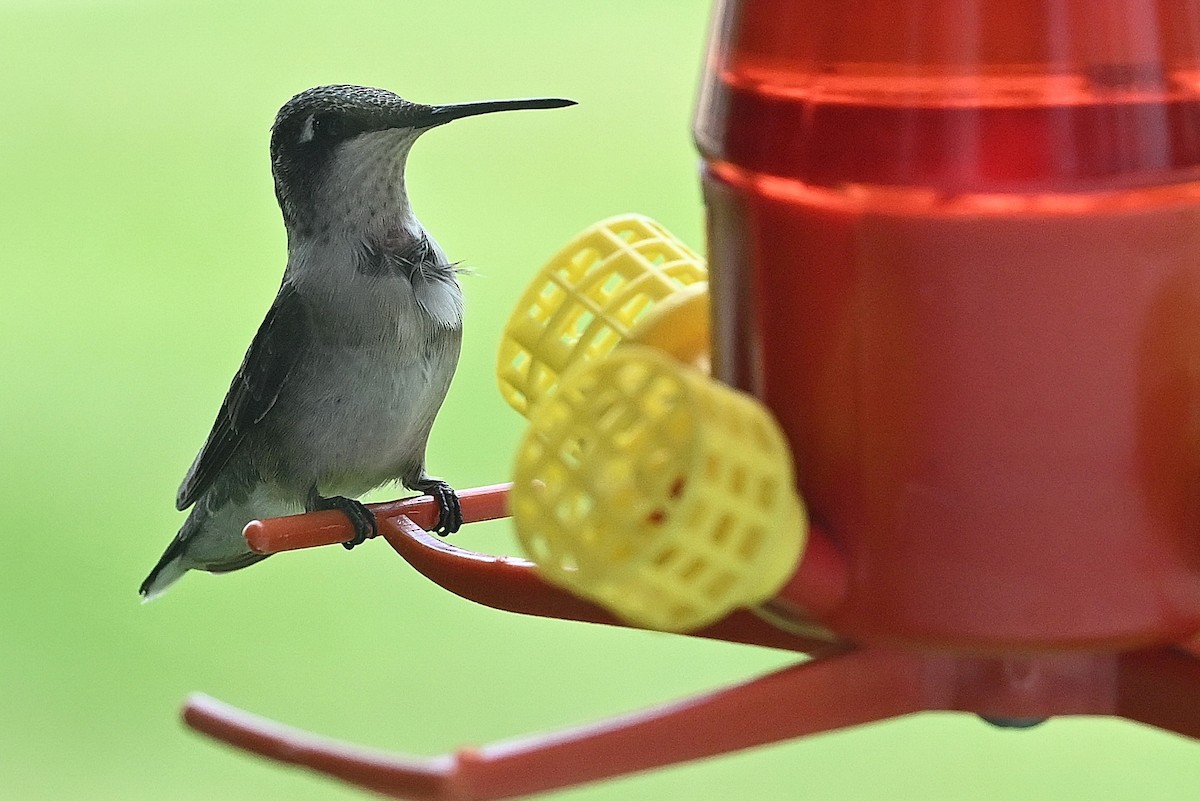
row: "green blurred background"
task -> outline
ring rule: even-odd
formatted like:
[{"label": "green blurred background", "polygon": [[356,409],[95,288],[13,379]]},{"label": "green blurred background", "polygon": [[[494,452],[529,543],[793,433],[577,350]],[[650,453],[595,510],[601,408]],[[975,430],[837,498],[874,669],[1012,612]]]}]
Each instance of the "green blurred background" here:
[{"label": "green blurred background", "polygon": [[[520,618],[470,605],[431,586],[377,541],[349,554],[337,548],[287,555],[226,578],[192,574],[159,602],[139,606],[135,588],[183,519],[173,508],[175,488],[207,431],[230,378],[279,283],[286,245],[272,193],[267,156],[268,129],[277,106],[298,90],[321,83],[352,82],[390,87],[417,101],[444,102],[543,94],[574,97],[579,108],[467,120],[424,138],[409,163],[410,189],[418,212],[451,256],[479,272],[465,281],[469,305],[466,352],[431,445],[430,467],[459,487],[503,481],[522,422],[497,398],[491,373],[497,331],[531,272],[578,229],[613,213],[641,210],[699,246],[703,224],[688,120],[706,33],[708,1],[672,0],[373,3],[287,2],[119,3],[0,0],[0,412],[0,799],[351,799],[365,796],[330,781],[255,761],[190,734],[176,721],[179,702],[194,689],[296,725],[373,745],[425,754],[602,717],[763,672],[790,661],[788,655],[662,635]],[[561,799],[675,798],[1014,799],[1193,797],[1200,786],[1200,745],[1115,721],[1057,720],[1031,732],[1000,732],[966,716],[926,715],[556,794]],[[471,527],[457,542],[504,553],[514,546],[505,524]]]}]

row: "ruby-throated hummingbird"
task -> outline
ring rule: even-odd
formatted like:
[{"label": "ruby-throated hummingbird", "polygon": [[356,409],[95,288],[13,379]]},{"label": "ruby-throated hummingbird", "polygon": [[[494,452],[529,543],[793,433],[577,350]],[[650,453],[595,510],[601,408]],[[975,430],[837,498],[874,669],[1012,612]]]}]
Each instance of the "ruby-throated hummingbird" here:
[{"label": "ruby-throated hummingbird", "polygon": [[506,110],[556,108],[574,104],[566,99],[527,99],[435,106],[412,103],[386,90],[344,85],[313,88],[295,96],[280,109],[272,129],[270,147],[275,188],[288,236],[288,260],[281,287],[235,376],[209,436],[178,490],[176,508],[193,510],[139,590],[144,599],[160,594],[190,568],[225,573],[264,559],[248,549],[241,532],[250,519],[324,509],[343,509],[355,526],[355,544],[374,532],[374,518],[356,496],[392,480],[434,497],[439,505],[438,534],[456,532],[462,521],[457,496],[448,484],[425,473],[425,448],[435,416],[446,395],[459,356],[463,308],[455,267],[410,211],[403,171],[412,144],[426,130],[464,117]]}]

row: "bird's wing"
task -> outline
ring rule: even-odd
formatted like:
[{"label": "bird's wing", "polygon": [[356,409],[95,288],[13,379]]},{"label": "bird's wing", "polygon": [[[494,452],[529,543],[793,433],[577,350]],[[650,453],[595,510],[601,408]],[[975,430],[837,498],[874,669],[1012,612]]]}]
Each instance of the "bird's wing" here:
[{"label": "bird's wing", "polygon": [[306,335],[309,324],[308,312],[302,297],[285,282],[259,328],[230,387],[207,439],[180,486],[176,501],[177,509],[182,510],[193,504],[219,474],[248,432],[261,422],[274,405],[300,357],[309,339]]}]

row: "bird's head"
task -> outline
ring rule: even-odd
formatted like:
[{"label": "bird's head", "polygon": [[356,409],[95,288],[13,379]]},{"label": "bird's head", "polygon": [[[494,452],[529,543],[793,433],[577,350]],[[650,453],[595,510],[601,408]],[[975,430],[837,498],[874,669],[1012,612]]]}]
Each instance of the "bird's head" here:
[{"label": "bird's head", "polygon": [[465,117],[507,110],[556,108],[573,105],[575,101],[553,98],[488,101],[448,105],[427,105],[410,102],[387,90],[348,85],[314,87],[293,97],[279,110],[271,133],[271,154],[276,193],[287,224],[302,230],[319,224],[322,214],[336,215],[340,207],[397,201],[404,203],[403,168],[410,148],[418,136],[429,129]]}]

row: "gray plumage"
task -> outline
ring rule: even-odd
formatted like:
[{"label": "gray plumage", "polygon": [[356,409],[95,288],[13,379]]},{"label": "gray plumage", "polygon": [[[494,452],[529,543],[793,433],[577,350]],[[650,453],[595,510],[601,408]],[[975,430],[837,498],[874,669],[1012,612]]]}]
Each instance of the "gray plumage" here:
[{"label": "gray plumage", "polygon": [[437,412],[446,396],[459,356],[464,308],[453,265],[411,212],[404,183],[405,160],[415,139],[428,129],[462,117],[508,109],[561,107],[572,101],[543,99],[432,106],[411,103],[386,90],[334,85],[309,90],[292,98],[278,113],[271,135],[272,172],[288,236],[288,260],[281,287],[235,376],[207,440],[184,478],[175,502],[180,510],[192,507],[189,517],[139,589],[145,599],[156,597],[189,569],[226,573],[265,558],[250,551],[240,533],[249,520],[324,508],[345,509],[362,539],[373,522],[353,497],[393,480],[436,497],[440,506],[439,533],[453,532],[462,521],[453,489],[425,472],[425,447]]}]

